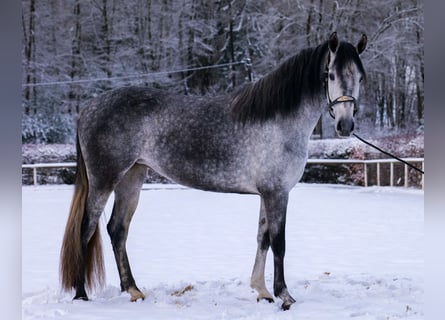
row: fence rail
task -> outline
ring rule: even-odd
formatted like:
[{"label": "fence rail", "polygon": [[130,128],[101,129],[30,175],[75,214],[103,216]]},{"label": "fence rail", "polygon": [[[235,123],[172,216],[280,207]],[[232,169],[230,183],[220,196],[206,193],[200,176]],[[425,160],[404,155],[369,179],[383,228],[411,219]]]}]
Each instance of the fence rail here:
[{"label": "fence rail", "polygon": [[66,162],[62,163],[45,163],[27,164],[23,164],[22,166],[22,170],[25,169],[32,169],[33,175],[33,185],[38,185],[37,173],[37,169],[42,168],[66,168],[75,167],[78,165],[74,162]]},{"label": "fence rail", "polygon": [[[368,187],[368,165],[373,164],[377,165],[376,175],[377,185],[381,186],[381,164],[390,164],[390,186],[394,186],[394,163],[398,163],[398,161],[394,159],[379,159],[365,160],[343,159],[308,159],[306,163],[311,164],[338,165],[343,164],[362,164],[364,168],[364,186]],[[67,168],[76,167],[76,162],[66,162],[64,163],[48,163],[26,164],[22,164],[22,169],[32,169],[33,173],[33,184],[38,186],[37,170],[41,168]],[[401,158],[405,161],[411,163],[421,163],[422,170],[424,170],[424,158]],[[409,168],[405,163],[404,166],[404,188],[409,186],[408,182]],[[424,187],[424,176],[422,174],[421,184],[423,190]]]},{"label": "fence rail", "polygon": [[[368,185],[368,165],[372,164],[376,164],[377,167],[376,172],[377,187],[381,185],[381,164],[390,164],[390,186],[394,186],[394,164],[400,162],[395,159],[377,159],[365,160],[343,159],[308,159],[307,163],[310,164],[362,164],[364,167],[364,184],[366,188]],[[414,158],[400,158],[409,163],[421,163],[421,168],[424,172],[424,158]],[[404,188],[409,186],[408,182],[409,166],[403,163],[404,167]],[[424,177],[422,174],[421,185],[424,190]]]}]

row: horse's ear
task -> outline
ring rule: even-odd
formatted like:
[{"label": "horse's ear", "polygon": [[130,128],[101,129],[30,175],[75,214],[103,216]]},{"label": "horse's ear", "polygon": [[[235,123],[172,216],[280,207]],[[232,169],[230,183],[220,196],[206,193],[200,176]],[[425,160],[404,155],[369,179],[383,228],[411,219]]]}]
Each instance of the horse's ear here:
[{"label": "horse's ear", "polygon": [[367,38],[366,34],[362,34],[362,36],[356,47],[358,52],[358,54],[360,54],[365,50],[367,43]]},{"label": "horse's ear", "polygon": [[337,33],[335,32],[334,32],[330,35],[328,43],[329,47],[329,48],[331,51],[331,52],[335,53],[338,47],[339,42],[337,37]]}]

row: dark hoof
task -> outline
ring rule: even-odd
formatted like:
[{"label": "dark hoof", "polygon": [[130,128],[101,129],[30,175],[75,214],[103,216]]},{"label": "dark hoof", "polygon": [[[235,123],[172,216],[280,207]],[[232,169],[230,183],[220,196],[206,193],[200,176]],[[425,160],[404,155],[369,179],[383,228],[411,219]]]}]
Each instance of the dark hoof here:
[{"label": "dark hoof", "polygon": [[73,299],[73,300],[77,300],[88,301],[88,297],[84,287],[82,286],[78,286],[80,287],[76,288],[76,293],[74,298]]},{"label": "dark hoof", "polygon": [[291,296],[290,299],[284,302],[283,303],[281,307],[284,311],[285,311],[289,310],[292,304],[296,302]]},{"label": "dark hoof", "polygon": [[274,303],[275,302],[273,298],[265,297],[261,297],[263,298],[257,298],[257,302],[261,302],[259,301],[264,300],[270,303]]},{"label": "dark hoof", "polygon": [[87,296],[77,296],[77,295],[72,299],[75,300],[87,301],[89,300]]},{"label": "dark hoof", "polygon": [[283,311],[285,311],[289,310],[291,306],[293,303],[285,302],[284,302],[281,307]]}]

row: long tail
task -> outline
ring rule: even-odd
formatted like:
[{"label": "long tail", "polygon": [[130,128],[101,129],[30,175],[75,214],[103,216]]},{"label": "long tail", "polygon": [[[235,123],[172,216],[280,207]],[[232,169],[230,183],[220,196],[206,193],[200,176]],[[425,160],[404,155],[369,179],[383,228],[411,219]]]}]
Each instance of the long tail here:
[{"label": "long tail", "polygon": [[82,222],[84,217],[88,192],[88,179],[85,164],[79,143],[79,139],[77,139],[77,170],[75,184],[75,189],[61,249],[60,262],[60,274],[62,289],[69,290],[79,285],[83,285],[84,281],[82,275],[84,272],[87,287],[92,289],[98,286],[103,286],[105,279],[105,272],[100,232],[98,223],[94,234],[88,244],[85,258],[82,251]]}]

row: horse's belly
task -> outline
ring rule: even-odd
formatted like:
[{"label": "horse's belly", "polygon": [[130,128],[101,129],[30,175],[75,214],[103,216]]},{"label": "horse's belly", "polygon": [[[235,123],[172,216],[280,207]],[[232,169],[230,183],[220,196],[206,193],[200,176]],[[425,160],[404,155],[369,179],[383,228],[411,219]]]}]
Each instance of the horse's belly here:
[{"label": "horse's belly", "polygon": [[234,163],[229,163],[213,160],[189,161],[183,158],[177,161],[167,161],[167,157],[163,157],[161,161],[153,161],[141,162],[175,183],[202,190],[218,192],[233,193],[245,193],[254,194],[258,193],[255,183],[246,168],[239,167]]}]

